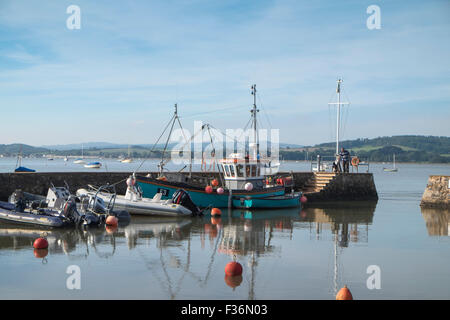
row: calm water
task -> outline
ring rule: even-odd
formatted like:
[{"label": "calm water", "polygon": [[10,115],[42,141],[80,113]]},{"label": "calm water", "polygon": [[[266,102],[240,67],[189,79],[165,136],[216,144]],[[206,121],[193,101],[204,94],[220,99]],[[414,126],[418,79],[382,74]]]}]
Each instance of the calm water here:
[{"label": "calm water", "polygon": [[[42,231],[0,223],[0,299],[16,298],[35,299],[38,291],[40,298],[197,299],[334,299],[337,289],[347,284],[355,299],[450,299],[450,213],[442,211],[421,210],[419,205],[429,174],[450,174],[450,165],[426,165],[398,164],[399,173],[384,173],[382,164],[372,164],[371,168],[380,198],[377,203],[341,203],[298,209],[253,212],[238,210],[223,213],[222,219],[212,219],[209,215],[199,218],[170,219],[166,218],[133,218],[130,225],[113,230],[89,230],[47,231],[50,248],[45,258],[35,256],[31,243]],[[42,171],[58,171],[93,170],[60,160],[46,161],[35,159],[25,159],[22,165]],[[242,279],[225,279],[224,268],[234,255],[244,268]],[[70,265],[79,265],[81,272],[81,290],[68,290],[65,284],[70,275],[66,272]],[[369,290],[366,285],[369,265],[378,265],[381,271],[381,289]],[[132,171],[139,163],[123,164],[114,161],[105,161],[109,171]],[[282,170],[309,170],[309,163],[284,163]],[[16,159],[0,159],[0,171],[13,171]],[[155,161],[144,164],[144,170],[155,170]]]}]

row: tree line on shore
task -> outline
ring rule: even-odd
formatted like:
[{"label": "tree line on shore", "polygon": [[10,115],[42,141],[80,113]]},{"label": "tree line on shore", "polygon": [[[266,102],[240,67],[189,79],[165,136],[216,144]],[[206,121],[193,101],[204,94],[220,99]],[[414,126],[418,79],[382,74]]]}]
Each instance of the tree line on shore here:
[{"label": "tree line on shore", "polygon": [[[392,162],[394,153],[397,162],[418,162],[441,163],[450,163],[450,137],[422,136],[394,136],[392,137],[382,137],[371,139],[361,139],[342,141],[340,145],[346,148],[350,152],[351,156],[358,156],[360,159],[373,162]],[[132,158],[161,158],[163,153],[162,149],[152,150],[149,148],[141,146],[132,146],[130,150],[123,148],[90,148],[84,150],[84,155],[89,156],[96,156],[104,158],[115,158],[128,156],[129,151]],[[319,154],[321,157],[330,159],[335,156],[335,143],[324,143],[318,145],[307,147],[291,149],[289,147],[285,148],[280,148],[280,158],[284,160],[315,160]],[[37,157],[41,157],[50,154],[54,156],[81,156],[82,149],[64,150],[52,150],[40,147],[36,147],[20,144],[10,144],[8,145],[0,145],[0,155],[7,156],[17,156],[20,152],[25,156],[31,155]]]}]

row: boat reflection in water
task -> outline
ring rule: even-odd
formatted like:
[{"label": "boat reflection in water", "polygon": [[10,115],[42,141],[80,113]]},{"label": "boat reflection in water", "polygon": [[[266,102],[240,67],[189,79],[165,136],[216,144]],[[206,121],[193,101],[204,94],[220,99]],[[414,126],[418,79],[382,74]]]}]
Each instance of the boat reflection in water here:
[{"label": "boat reflection in water", "polygon": [[429,208],[425,208],[421,207],[421,212],[426,224],[427,231],[429,236],[450,236],[450,210],[446,209]]},{"label": "boat reflection in water", "polygon": [[[130,288],[124,287],[123,291],[127,299],[134,294],[137,282],[148,281],[156,284],[146,289],[151,291],[151,298],[162,299],[191,298],[204,298],[206,294],[214,299],[234,297],[253,299],[257,298],[258,280],[270,278],[269,270],[262,267],[258,270],[259,259],[278,265],[278,257],[282,255],[282,247],[286,245],[290,251],[288,242],[296,240],[303,234],[309,234],[311,239],[330,242],[330,251],[335,250],[335,277],[334,288],[338,283],[338,252],[353,242],[367,242],[376,204],[367,203],[361,204],[346,204],[264,211],[232,210],[223,210],[222,217],[216,218],[208,214],[202,217],[133,217],[127,226],[120,226],[116,229],[101,228],[84,230],[76,229],[53,230],[45,231],[49,243],[48,254],[34,254],[49,264],[65,263],[60,259],[54,259],[51,255],[66,255],[68,260],[88,260],[87,265],[101,265],[100,259],[110,258],[108,265],[116,264],[125,270],[142,270],[138,272],[121,273],[121,279],[128,277],[125,282],[130,284]],[[0,251],[20,250],[22,255],[34,260],[32,244],[34,240],[42,235],[42,230],[24,228],[0,223]],[[243,265],[244,271],[242,277],[230,278],[224,277],[224,266],[235,257]],[[93,282],[102,277],[92,275]],[[105,285],[99,280],[98,284],[93,285]],[[90,268],[88,272],[97,272]]]},{"label": "boat reflection in water", "polygon": [[[274,232],[285,232],[292,241],[294,229],[307,229],[318,240],[332,240],[334,245],[334,263],[333,294],[335,295],[340,287],[339,265],[338,256],[342,249],[349,246],[349,242],[368,243],[369,226],[372,222],[377,202],[343,203],[322,204],[316,207],[309,207],[302,210],[298,209],[289,209],[253,212],[244,210],[234,210],[231,214],[232,223],[223,223],[223,235],[217,252],[233,256],[249,256],[248,265],[251,271],[249,280],[250,286],[248,298],[254,300],[254,279],[257,263],[257,259],[261,254],[265,254],[280,250],[273,245]],[[331,238],[323,237],[328,229]]]}]

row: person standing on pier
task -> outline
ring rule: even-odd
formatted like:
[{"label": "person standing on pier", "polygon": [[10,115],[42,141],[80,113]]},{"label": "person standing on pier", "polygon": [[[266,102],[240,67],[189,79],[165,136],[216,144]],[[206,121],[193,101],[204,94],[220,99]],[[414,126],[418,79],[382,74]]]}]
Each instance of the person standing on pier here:
[{"label": "person standing on pier", "polygon": [[347,172],[348,174],[349,170],[350,154],[350,153],[342,147],[341,150],[340,154],[339,154],[342,160],[343,166],[343,172]]}]

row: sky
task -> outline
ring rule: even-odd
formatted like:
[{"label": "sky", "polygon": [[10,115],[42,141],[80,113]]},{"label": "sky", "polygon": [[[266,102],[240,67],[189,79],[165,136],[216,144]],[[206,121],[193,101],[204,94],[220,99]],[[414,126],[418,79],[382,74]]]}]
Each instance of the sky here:
[{"label": "sky", "polygon": [[[349,139],[408,134],[450,136],[450,1],[376,1],[222,0],[131,0],[127,1],[85,0],[0,0],[0,144],[23,143],[36,146],[101,141],[130,144],[154,144],[172,115],[174,106],[177,102],[183,126],[192,132],[195,120],[205,122],[223,130],[241,128],[248,122],[253,101],[250,91],[251,84],[256,84],[260,126],[267,129],[280,129],[280,142],[307,145],[335,140],[336,108],[327,104],[336,100],[336,79],[343,78],[343,100],[351,102],[342,109],[341,139]],[[366,10],[372,4],[380,7],[381,29],[368,29],[366,21],[371,15]],[[71,15],[65,11],[72,4],[80,7],[80,29],[68,29],[66,22]]]}]

